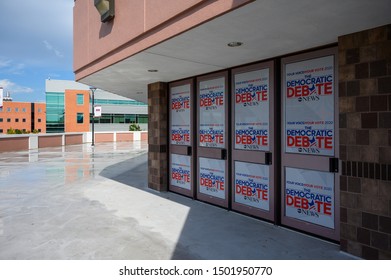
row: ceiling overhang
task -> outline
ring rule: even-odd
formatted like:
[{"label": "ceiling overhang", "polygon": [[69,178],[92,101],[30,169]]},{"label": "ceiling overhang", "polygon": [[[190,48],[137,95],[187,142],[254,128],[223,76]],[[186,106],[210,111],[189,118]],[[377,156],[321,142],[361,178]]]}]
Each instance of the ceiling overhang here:
[{"label": "ceiling overhang", "polygon": [[[276,0],[258,0],[242,7],[143,51],[117,63],[81,79],[80,82],[100,88],[138,101],[147,102],[147,85],[158,81],[167,82],[220,70],[239,65],[284,55],[295,52],[326,45],[336,43],[340,36],[391,23],[390,17],[391,5],[391,0],[378,0],[374,1],[362,0],[332,0],[324,1],[302,0],[298,1]],[[226,45],[233,41],[243,42],[242,46],[233,48]],[[151,73],[147,70],[158,70]]]}]

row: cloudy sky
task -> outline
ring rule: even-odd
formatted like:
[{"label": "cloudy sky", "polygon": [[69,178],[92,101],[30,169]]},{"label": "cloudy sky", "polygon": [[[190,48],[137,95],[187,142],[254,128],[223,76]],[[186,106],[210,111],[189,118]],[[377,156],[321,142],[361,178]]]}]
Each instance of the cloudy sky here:
[{"label": "cloudy sky", "polygon": [[55,79],[74,80],[74,75],[72,70],[73,58],[73,34],[73,12],[74,0],[0,0],[1,21],[0,28],[0,86],[4,87],[4,92],[9,91],[14,101],[45,101],[45,79],[50,78]]}]

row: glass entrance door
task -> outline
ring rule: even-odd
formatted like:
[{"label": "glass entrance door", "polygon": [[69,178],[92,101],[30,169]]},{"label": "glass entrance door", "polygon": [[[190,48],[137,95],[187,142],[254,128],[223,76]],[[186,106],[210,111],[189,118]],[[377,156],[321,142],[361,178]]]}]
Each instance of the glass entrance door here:
[{"label": "glass entrance door", "polygon": [[232,209],[266,219],[274,221],[275,217],[274,212],[275,189],[274,162],[273,156],[275,155],[274,130],[274,101],[275,97],[274,88],[274,63],[273,61],[245,67],[237,68],[232,70],[232,102],[231,100],[232,123]]},{"label": "glass entrance door", "polygon": [[197,78],[197,175],[197,198],[210,203],[224,207],[229,207],[229,194],[228,189],[229,167],[228,140],[229,135],[228,110],[229,97],[228,80],[228,72],[226,71]]},{"label": "glass entrance door", "polygon": [[339,240],[339,183],[338,164],[339,146],[338,135],[337,62],[337,48],[329,49],[296,56],[288,57],[282,60],[282,137],[281,141],[282,151],[282,195],[281,199],[282,209],[281,219],[283,224],[335,240]]},{"label": "glass entrance door", "polygon": [[169,123],[170,127],[169,131],[170,142],[169,171],[170,169],[169,180],[169,190],[191,197],[195,197],[194,178],[194,156],[193,147],[194,139],[193,128],[194,120],[193,116],[194,108],[193,79],[187,80],[169,84],[169,91],[170,121]]}]

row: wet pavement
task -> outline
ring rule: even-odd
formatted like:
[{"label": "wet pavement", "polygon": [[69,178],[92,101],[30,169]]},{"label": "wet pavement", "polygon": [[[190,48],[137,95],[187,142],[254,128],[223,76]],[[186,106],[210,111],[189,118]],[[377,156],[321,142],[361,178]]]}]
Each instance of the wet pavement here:
[{"label": "wet pavement", "polygon": [[142,259],[353,259],[354,257],[339,251],[338,245],[207,204],[172,193],[160,193],[147,188],[147,142],[135,142],[133,143],[98,143],[94,148],[87,144],[9,153],[0,153],[0,259]]}]

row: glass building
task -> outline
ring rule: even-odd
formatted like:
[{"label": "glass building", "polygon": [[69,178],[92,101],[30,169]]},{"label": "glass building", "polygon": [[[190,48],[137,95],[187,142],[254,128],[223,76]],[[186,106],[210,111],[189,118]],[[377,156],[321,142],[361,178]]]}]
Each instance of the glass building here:
[{"label": "glass building", "polygon": [[[78,132],[78,126],[89,120],[90,125],[92,123],[91,98],[82,96],[90,93],[89,87],[83,84],[72,81],[56,80],[46,80],[46,101],[47,133]],[[147,130],[148,119],[147,104],[130,99],[97,89],[95,92],[94,104],[102,106],[102,117],[94,119],[95,131],[125,131],[129,130],[129,125],[133,123],[138,123],[143,130]],[[81,108],[88,111],[85,113],[81,113]],[[69,95],[74,95],[74,98],[69,98]]]},{"label": "glass building", "polygon": [[65,112],[64,92],[46,92],[46,129],[47,133],[57,133],[64,132],[65,130],[64,120]]}]

